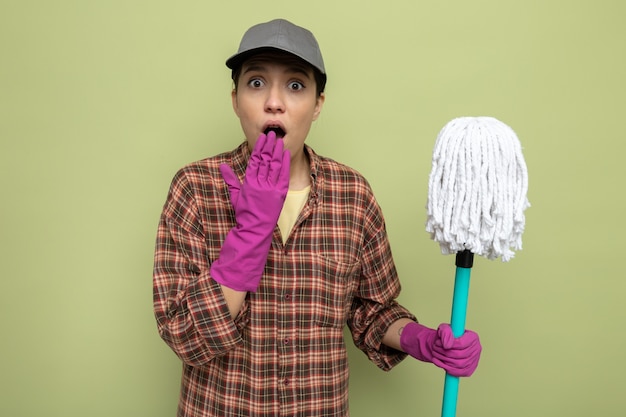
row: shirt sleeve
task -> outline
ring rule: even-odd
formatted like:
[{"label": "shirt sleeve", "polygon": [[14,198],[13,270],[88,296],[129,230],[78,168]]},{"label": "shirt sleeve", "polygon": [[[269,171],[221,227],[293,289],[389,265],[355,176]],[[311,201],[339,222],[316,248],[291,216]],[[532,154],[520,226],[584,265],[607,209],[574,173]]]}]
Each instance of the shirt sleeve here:
[{"label": "shirt sleeve", "polygon": [[154,311],[159,333],[162,338],[184,363],[194,366],[200,366],[243,344],[238,328],[243,325],[240,314],[238,323],[232,319],[220,286],[209,276],[209,259],[206,241],[194,193],[187,177],[182,170],[174,177],[159,223],[156,242],[153,281],[153,293]]},{"label": "shirt sleeve", "polygon": [[407,355],[403,352],[384,345],[382,341],[390,325],[399,319],[404,318],[415,320],[415,316],[395,300],[400,294],[401,287],[393,259],[384,221],[379,207],[374,200],[370,206],[371,210],[366,223],[366,229],[371,231],[367,235],[362,258],[362,273],[356,293],[352,303],[348,324],[356,347],[363,351],[373,363],[383,370],[388,371],[403,360]]}]

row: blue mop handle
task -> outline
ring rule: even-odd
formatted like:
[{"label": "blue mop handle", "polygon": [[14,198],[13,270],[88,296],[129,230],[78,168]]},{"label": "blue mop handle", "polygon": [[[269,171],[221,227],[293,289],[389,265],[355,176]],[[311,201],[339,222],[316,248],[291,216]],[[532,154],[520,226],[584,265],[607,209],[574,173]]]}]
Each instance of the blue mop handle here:
[{"label": "blue mop handle", "polygon": [[[452,307],[451,326],[454,336],[459,338],[465,331],[466,317],[469,292],[471,269],[473,265],[473,254],[469,250],[465,250],[456,254],[456,269],[454,290]],[[454,417],[456,412],[459,384],[459,378],[446,373],[445,377],[442,410],[442,417]]]}]

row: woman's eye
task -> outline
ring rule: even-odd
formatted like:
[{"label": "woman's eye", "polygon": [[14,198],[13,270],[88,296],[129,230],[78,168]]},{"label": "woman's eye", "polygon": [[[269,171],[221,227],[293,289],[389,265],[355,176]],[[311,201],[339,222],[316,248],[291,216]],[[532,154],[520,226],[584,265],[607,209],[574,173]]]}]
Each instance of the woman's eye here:
[{"label": "woman's eye", "polygon": [[296,81],[289,83],[289,88],[292,90],[297,91],[302,90],[304,87],[305,86],[301,83]]},{"label": "woman's eye", "polygon": [[262,80],[258,79],[253,79],[248,82],[249,87],[258,88],[263,86],[264,84]]}]

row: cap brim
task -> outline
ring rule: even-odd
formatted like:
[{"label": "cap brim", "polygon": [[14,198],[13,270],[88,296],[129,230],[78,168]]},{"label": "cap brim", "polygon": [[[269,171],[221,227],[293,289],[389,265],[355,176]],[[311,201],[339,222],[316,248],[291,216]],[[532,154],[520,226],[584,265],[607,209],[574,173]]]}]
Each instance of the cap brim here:
[{"label": "cap brim", "polygon": [[288,53],[295,56],[294,54],[288,51],[281,49],[273,47],[260,47],[237,53],[226,60],[226,66],[232,70],[236,69],[242,65],[244,61],[253,56],[264,52],[273,51],[277,51],[281,52]]},{"label": "cap brim", "polygon": [[269,52],[276,51],[282,53],[291,55],[301,60],[305,63],[316,69],[325,77],[325,71],[309,62],[306,58],[300,56],[289,50],[276,47],[268,46],[265,46],[256,48],[237,53],[226,60],[226,66],[232,70],[239,68],[246,60],[255,55],[260,54],[264,52]]}]

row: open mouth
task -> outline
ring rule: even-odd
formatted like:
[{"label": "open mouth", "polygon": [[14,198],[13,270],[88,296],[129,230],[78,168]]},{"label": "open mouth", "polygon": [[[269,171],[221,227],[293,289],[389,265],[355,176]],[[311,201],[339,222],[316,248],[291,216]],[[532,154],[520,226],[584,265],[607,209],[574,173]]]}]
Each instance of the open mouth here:
[{"label": "open mouth", "polygon": [[277,126],[269,126],[264,130],[264,134],[269,134],[269,132],[273,132],[275,133],[277,138],[282,138],[284,137],[286,133],[281,127]]}]

